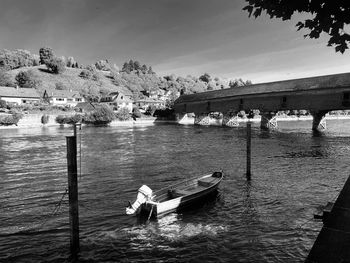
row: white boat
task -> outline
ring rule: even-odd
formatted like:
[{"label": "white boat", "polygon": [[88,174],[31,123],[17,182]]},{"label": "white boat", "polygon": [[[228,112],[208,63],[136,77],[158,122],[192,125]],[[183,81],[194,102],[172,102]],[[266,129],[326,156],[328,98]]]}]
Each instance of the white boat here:
[{"label": "white boat", "polygon": [[223,172],[221,171],[194,179],[190,179],[170,186],[153,193],[152,189],[145,185],[141,186],[138,190],[137,200],[133,204],[129,203],[129,205],[126,209],[126,214],[131,215],[137,215],[149,217],[158,217],[187,207],[202,200],[215,193],[223,177]]}]

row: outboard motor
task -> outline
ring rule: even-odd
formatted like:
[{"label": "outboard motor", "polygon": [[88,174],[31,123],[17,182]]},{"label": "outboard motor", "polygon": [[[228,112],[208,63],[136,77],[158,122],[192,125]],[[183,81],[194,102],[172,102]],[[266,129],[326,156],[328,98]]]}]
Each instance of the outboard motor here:
[{"label": "outboard motor", "polygon": [[149,201],[152,199],[152,195],[153,191],[148,186],[144,185],[138,189],[137,199],[134,203],[129,205],[130,206],[126,208],[126,214],[129,215],[135,214],[140,206],[147,201]]}]

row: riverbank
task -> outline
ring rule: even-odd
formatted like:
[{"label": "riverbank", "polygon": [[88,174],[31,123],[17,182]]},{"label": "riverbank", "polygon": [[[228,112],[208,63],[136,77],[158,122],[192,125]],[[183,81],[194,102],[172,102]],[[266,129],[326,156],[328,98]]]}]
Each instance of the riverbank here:
[{"label": "riverbank", "polygon": [[[47,127],[57,127],[61,125],[54,121],[59,114],[49,114],[49,121],[45,125],[41,123],[42,114],[26,114],[18,123],[17,125],[5,126],[0,126],[0,130],[3,129],[18,129],[22,128],[26,129],[30,128]],[[178,122],[174,120],[160,120],[155,117],[150,117],[148,118],[139,118],[135,120],[131,119],[132,120],[123,121],[115,120],[110,123],[109,126],[118,127],[123,127],[127,126],[129,127],[136,126],[153,125],[159,123],[168,123],[175,124],[177,123],[185,125],[194,125],[194,117],[188,117],[184,118]],[[276,121],[312,121],[312,116],[277,116]],[[350,115],[329,115],[324,118],[327,120],[339,120],[350,119]],[[218,126],[222,125],[222,120],[213,120],[212,125],[216,125]],[[244,123],[248,121],[248,118],[238,118],[237,121],[239,123]],[[260,117],[255,117],[257,118],[250,119],[251,122],[260,122]]]},{"label": "riverbank", "polygon": [[[0,126],[0,130],[3,129],[27,129],[31,128],[50,127],[58,127],[63,125],[56,123],[55,119],[60,114],[48,114],[49,118],[48,123],[45,124],[45,125],[41,123],[41,119],[43,115],[44,114],[25,114],[22,119],[20,119],[17,125],[5,126]],[[126,126],[153,125],[156,123],[178,123],[175,121],[163,120],[159,120],[158,121],[156,117],[151,117],[147,118],[143,118],[134,120],[133,119],[125,121],[123,121],[115,120],[110,123],[109,126]]]}]

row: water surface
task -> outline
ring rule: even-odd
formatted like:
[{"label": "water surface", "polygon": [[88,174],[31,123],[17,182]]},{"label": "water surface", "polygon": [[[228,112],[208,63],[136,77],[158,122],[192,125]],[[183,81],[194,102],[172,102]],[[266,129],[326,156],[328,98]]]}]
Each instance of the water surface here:
[{"label": "water surface", "polygon": [[[312,220],[313,215],[320,206],[335,200],[350,172],[348,165],[350,150],[350,121],[327,121],[327,130],[318,134],[312,133],[310,121],[288,122],[279,122],[279,130],[264,132],[254,125],[252,133],[252,179],[250,183],[245,179],[245,128],[200,127],[196,126],[162,125],[139,127],[84,127],[78,140],[78,146],[81,150],[81,175],[79,183],[81,262],[303,262],[323,224]],[[58,205],[67,186],[66,147],[65,137],[73,132],[67,128],[1,130],[0,145],[0,262],[66,262],[69,254],[69,226],[67,196],[64,194],[60,207]],[[220,187],[218,197],[198,208],[181,214],[171,214],[155,221],[142,223],[124,214],[127,201],[135,199],[138,187],[145,183],[155,190],[181,180],[214,171],[222,168],[227,175]]]}]

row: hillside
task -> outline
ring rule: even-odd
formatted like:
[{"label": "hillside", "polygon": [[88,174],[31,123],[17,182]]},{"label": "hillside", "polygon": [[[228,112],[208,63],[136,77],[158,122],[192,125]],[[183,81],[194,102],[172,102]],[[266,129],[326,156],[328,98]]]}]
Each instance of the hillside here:
[{"label": "hillside", "polygon": [[98,71],[100,78],[98,81],[82,79],[79,75],[83,69],[77,68],[71,68],[67,67],[65,71],[61,74],[53,74],[48,71],[46,65],[39,65],[41,66],[24,67],[8,71],[7,73],[11,76],[11,78],[15,83],[15,76],[21,71],[26,71],[31,70],[35,75],[42,83],[37,87],[38,92],[43,92],[46,90],[50,91],[56,89],[57,84],[65,89],[69,89],[80,92],[86,91],[88,89],[92,89],[98,92],[117,91],[125,93],[130,93],[130,90],[125,87],[114,85],[110,76],[110,72],[104,71]]}]

